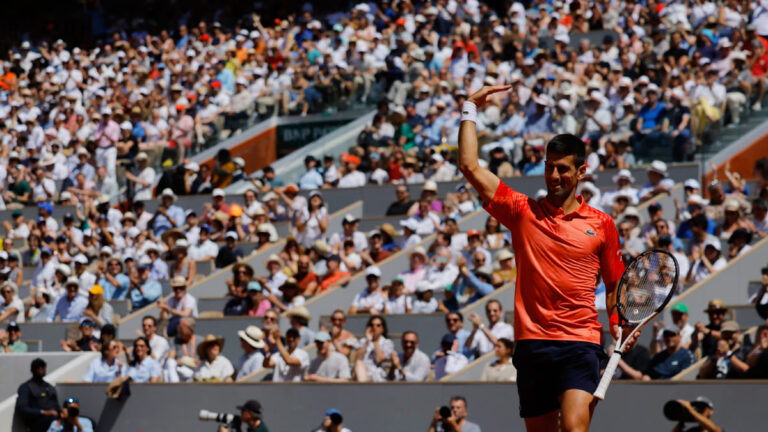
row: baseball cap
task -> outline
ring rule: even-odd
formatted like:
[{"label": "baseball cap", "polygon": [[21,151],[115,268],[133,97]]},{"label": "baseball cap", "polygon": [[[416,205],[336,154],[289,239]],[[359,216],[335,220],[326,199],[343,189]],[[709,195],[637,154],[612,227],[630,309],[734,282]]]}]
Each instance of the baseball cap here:
[{"label": "baseball cap", "polygon": [[366,277],[370,276],[374,276],[378,278],[380,278],[382,274],[381,271],[378,266],[372,265],[366,269],[366,274],[365,272]]},{"label": "baseball cap", "polygon": [[684,188],[701,189],[700,184],[696,179],[689,179],[684,182]]},{"label": "baseball cap", "polygon": [[740,327],[737,321],[733,320],[729,320],[724,322],[721,326],[720,332],[724,332],[728,331],[731,332],[735,332],[739,331]]},{"label": "baseball cap", "polygon": [[246,410],[251,411],[251,412],[260,416],[262,407],[260,403],[258,401],[254,400],[247,400],[243,405],[235,407],[240,410]]},{"label": "baseball cap", "polygon": [[314,341],[317,342],[326,342],[331,340],[331,338],[330,334],[326,331],[321,331],[323,332],[317,332],[315,335]]},{"label": "baseball cap", "polygon": [[682,303],[676,303],[671,309],[672,312],[676,312],[688,314],[689,310],[686,304]]},{"label": "baseball cap", "polygon": [[708,398],[704,396],[698,396],[695,400],[691,402],[694,405],[705,406],[714,409],[714,405],[712,401]]}]

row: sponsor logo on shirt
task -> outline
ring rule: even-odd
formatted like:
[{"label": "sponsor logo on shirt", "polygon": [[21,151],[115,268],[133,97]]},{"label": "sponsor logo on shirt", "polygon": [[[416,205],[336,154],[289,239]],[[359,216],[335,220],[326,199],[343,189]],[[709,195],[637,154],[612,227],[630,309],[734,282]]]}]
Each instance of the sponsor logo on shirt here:
[{"label": "sponsor logo on shirt", "polygon": [[596,236],[596,233],[593,231],[588,229],[588,230],[585,231],[586,234],[592,236]]}]

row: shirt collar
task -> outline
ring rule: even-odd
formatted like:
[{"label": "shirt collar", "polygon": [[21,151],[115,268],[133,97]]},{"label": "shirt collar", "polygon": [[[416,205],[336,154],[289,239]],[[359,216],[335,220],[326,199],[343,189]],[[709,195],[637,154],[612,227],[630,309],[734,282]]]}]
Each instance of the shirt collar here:
[{"label": "shirt collar", "polygon": [[586,202],[581,195],[576,195],[576,200],[581,204],[574,211],[566,215],[561,207],[556,207],[552,205],[545,197],[540,199],[539,201],[543,207],[545,207],[547,212],[555,217],[572,218],[577,217],[586,218],[588,213],[588,206]]}]

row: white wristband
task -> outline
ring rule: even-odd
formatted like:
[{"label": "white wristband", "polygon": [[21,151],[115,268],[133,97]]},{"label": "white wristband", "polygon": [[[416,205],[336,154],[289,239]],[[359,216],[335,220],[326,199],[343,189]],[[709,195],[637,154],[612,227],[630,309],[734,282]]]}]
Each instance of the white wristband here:
[{"label": "white wristband", "polygon": [[462,108],[461,117],[461,121],[470,121],[476,124],[477,120],[477,107],[475,103],[468,101],[464,101]]}]

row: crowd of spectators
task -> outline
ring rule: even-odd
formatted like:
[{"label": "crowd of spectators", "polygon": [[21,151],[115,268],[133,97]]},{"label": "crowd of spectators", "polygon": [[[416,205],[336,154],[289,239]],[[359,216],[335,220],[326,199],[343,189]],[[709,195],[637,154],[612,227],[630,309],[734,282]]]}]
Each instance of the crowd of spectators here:
[{"label": "crowd of spectators", "polygon": [[[8,210],[0,259],[0,321],[8,326],[0,335],[2,352],[26,352],[18,323],[59,321],[76,324],[79,336],[61,341],[62,350],[100,352],[82,379],[88,382],[142,382],[235,381],[268,368],[274,381],[364,382],[437,380],[457,372],[474,359],[493,352],[497,359],[483,370],[483,380],[514,380],[517,374],[511,362],[514,335],[498,300],[485,301],[486,322],[475,312],[464,319],[460,310],[516,279],[511,236],[490,216],[482,230],[459,231],[458,221],[481,206],[466,183],[440,197],[438,183],[460,179],[455,160],[461,102],[484,85],[511,83],[512,91],[497,95],[477,114],[483,162],[499,177],[544,174],[544,144],[557,133],[574,133],[587,143],[589,174],[579,191],[590,205],[614,217],[627,261],[650,247],[669,249],[680,262],[681,285],[701,282],[768,234],[768,160],[757,161],[755,173],[761,182],[753,192],[735,171],[702,187],[697,179],[685,181],[685,199],[670,216],[655,202],[647,207],[649,222],[642,226],[637,206],[674,189],[663,160],[687,161],[707,139],[712,125],[738,125],[745,110],[761,110],[768,59],[768,19],[752,12],[763,6],[734,1],[663,4],[553,2],[515,3],[502,12],[475,1],[438,1],[418,6],[409,2],[359,3],[349,11],[317,17],[307,5],[299,13],[267,23],[256,13],[228,25],[206,20],[153,34],[128,26],[94,48],[69,47],[65,41],[22,41],[3,63],[0,81],[0,210]],[[377,113],[350,150],[339,157],[305,158],[306,171],[296,184],[285,184],[270,166],[248,178],[244,160],[219,151],[213,167],[190,162],[188,154],[273,113],[302,115],[342,109],[362,104],[377,104]],[[723,303],[711,302],[708,325],[687,323],[688,309],[679,303],[673,311],[674,327],[655,326],[652,347],[637,346],[622,362],[617,374],[636,379],[670,378],[698,359],[707,357],[699,376],[717,378],[754,376],[765,371],[768,331],[759,329],[754,345],[743,339],[738,322],[723,320]],[[194,333],[199,301],[191,292],[201,265],[231,269],[223,315],[261,319],[237,333],[243,354],[237,361],[223,356],[224,337]],[[338,227],[330,225],[323,189],[395,183],[396,196],[385,214],[402,217],[397,227],[387,223],[369,232],[360,231],[358,217],[346,214]],[[366,281],[350,305],[332,313],[330,326],[311,330],[306,300],[355,279]],[[439,340],[420,341],[418,328],[401,334],[399,349],[388,334],[386,315],[444,314],[447,333]],[[133,310],[156,305],[130,348],[116,338],[111,300],[128,300]],[[397,275],[383,275],[378,263],[407,249],[409,269]],[[364,336],[344,329],[347,315],[370,314]],[[244,258],[271,249],[281,239],[284,246],[268,256],[264,269],[253,269]],[[593,179],[606,169],[618,169],[611,191],[596,187]],[[211,194],[201,209],[179,206],[181,195]],[[248,184],[241,203],[222,189],[240,180]],[[646,180],[635,179],[629,168],[650,161]],[[54,217],[54,205],[73,207],[59,219]],[[288,223],[290,236],[279,239],[277,224]],[[411,197],[409,184],[422,183],[420,197]],[[36,205],[37,217],[29,220],[21,209]],[[277,321],[284,312],[291,326],[282,332]],[[24,281],[31,281],[30,296],[19,296]],[[159,204],[156,211],[146,210],[156,191]],[[161,281],[167,281],[173,294],[163,298]],[[754,299],[758,307],[767,303],[764,291]],[[317,355],[312,359],[305,348],[314,345]],[[599,31],[602,36],[594,42],[587,33]]]}]

